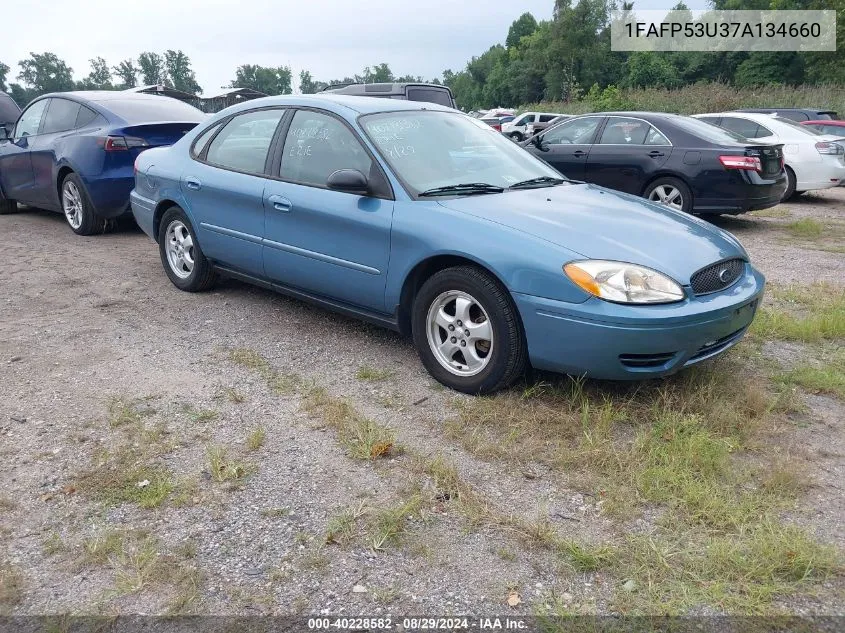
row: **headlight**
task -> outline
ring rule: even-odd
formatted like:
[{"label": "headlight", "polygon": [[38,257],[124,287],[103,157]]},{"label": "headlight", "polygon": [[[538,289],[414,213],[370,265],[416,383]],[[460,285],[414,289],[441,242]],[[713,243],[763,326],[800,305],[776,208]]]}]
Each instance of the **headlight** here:
[{"label": "headlight", "polygon": [[602,299],[614,302],[640,304],[676,302],[684,299],[684,292],[680,285],[665,275],[648,268],[629,263],[599,260],[589,260],[569,263],[563,266],[563,272],[578,286],[590,294]]}]

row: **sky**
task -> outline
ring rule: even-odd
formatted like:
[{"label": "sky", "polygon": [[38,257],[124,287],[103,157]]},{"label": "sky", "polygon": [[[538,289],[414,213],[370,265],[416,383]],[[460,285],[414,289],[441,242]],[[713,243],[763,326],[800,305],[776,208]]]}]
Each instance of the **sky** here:
[{"label": "sky", "polygon": [[[119,3],[112,0],[29,0],[25,3],[3,0],[3,24],[30,24],[33,28],[7,28],[0,31],[0,61],[11,67],[8,80],[16,82],[17,62],[33,52],[54,52],[73,68],[75,80],[88,75],[90,58],[101,56],[112,66],[143,51],[182,50],[189,56],[198,81],[207,97],[216,94],[234,78],[237,65],[291,66],[296,79],[301,69],[309,70],[315,80],[338,79],[360,73],[364,67],[387,61],[395,75],[420,75],[427,79],[441,76],[443,69],[461,70],[472,56],[479,55],[495,43],[504,43],[510,23],[527,10],[539,21],[551,18],[554,0],[428,0],[424,3],[396,0],[153,0]],[[635,9],[669,9],[677,0],[635,0]],[[691,9],[706,8],[706,0],[686,0]]]}]

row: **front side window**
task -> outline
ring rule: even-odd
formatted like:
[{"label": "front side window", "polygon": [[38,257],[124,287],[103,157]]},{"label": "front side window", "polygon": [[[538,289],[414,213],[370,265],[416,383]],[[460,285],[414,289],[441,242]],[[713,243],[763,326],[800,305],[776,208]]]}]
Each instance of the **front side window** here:
[{"label": "front side window", "polygon": [[601,117],[581,117],[564,123],[550,130],[543,135],[543,142],[550,144],[591,144],[597,129],[601,121]]},{"label": "front side window", "polygon": [[37,135],[43,113],[48,101],[47,99],[42,99],[31,106],[24,112],[18,121],[15,130],[14,137],[19,138]]},{"label": "front side window", "polygon": [[520,126],[524,126],[533,121],[533,115],[525,115],[522,117],[514,123],[514,126],[518,127]]},{"label": "front side window", "polygon": [[276,128],[284,113],[282,109],[251,111],[233,117],[213,140],[208,148],[206,161],[216,166],[243,172],[259,174],[264,173],[266,159]]},{"label": "front side window", "polygon": [[372,165],[372,160],[359,141],[346,125],[337,119],[329,115],[313,111],[299,110],[294,116],[287,134],[284,146],[280,175],[283,179],[306,185],[325,187],[329,176],[334,172],[341,169],[355,169],[369,177]]},{"label": "front side window", "polygon": [[71,130],[75,128],[80,108],[79,104],[75,102],[60,98],[51,98],[45,115],[42,130],[42,134],[47,134],[61,132]]},{"label": "front side window", "polygon": [[610,117],[600,137],[599,143],[603,144],[622,145],[643,145],[651,126],[644,121],[637,119],[617,117]]},{"label": "front side window", "polygon": [[535,178],[560,179],[560,174],[504,136],[493,131],[481,120],[471,118],[459,113],[415,110],[365,115],[360,120],[367,135],[398,177],[414,195],[435,188],[468,183],[482,183],[504,188],[516,183]]}]

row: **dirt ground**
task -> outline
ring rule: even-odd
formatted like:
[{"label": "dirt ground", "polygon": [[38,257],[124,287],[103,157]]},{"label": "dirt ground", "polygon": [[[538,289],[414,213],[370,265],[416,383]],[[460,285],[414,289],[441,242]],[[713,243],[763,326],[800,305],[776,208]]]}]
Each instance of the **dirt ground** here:
[{"label": "dirt ground", "polygon": [[[156,245],[131,224],[97,237],[75,237],[60,215],[33,209],[0,218],[0,562],[7,565],[6,610],[15,614],[78,613],[163,613],[169,610],[217,614],[383,614],[533,613],[551,595],[576,610],[608,613],[614,577],[565,567],[549,550],[518,544],[504,530],[473,529],[445,503],[401,508],[420,480],[414,456],[442,456],[457,465],[459,474],[489,504],[527,520],[547,512],[556,534],[592,545],[618,541],[621,527],[604,513],[590,491],[529,461],[518,464],[475,456],[443,431],[464,397],[442,389],[426,374],[409,342],[392,333],[248,285],[226,280],[204,295],[181,293],[165,277]],[[716,220],[738,236],[772,285],[821,281],[845,289],[845,205],[845,187],[812,195],[765,213]],[[845,404],[832,395],[799,394],[807,407],[803,424],[789,431],[789,442],[810,454],[813,483],[792,514],[821,540],[845,551]],[[167,470],[172,489],[166,502],[147,508],[90,493],[86,486],[98,464],[124,450],[142,451],[147,445],[163,446],[154,459]],[[393,429],[404,451],[376,461],[352,459],[327,420],[316,417],[300,387],[303,382],[323,387],[330,398],[344,398],[357,412]],[[371,537],[358,537],[366,509],[398,506],[403,536],[390,546],[376,547]],[[840,580],[832,579],[813,596],[787,604],[795,612],[844,613]],[[839,228],[818,237],[797,235],[786,226],[807,217]],[[767,351],[786,366],[797,352],[789,344],[774,342]],[[136,487],[158,486],[157,471],[140,470]],[[209,447],[226,447],[223,467],[215,467]],[[232,363],[232,349],[258,353]],[[172,562],[165,574],[150,558]]]}]

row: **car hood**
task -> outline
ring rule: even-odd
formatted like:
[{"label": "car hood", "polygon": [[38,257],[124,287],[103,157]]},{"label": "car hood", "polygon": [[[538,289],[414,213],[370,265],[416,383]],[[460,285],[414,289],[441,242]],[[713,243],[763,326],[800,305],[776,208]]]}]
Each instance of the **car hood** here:
[{"label": "car hood", "polygon": [[747,259],[747,254],[741,244],[730,234],[700,219],[650,203],[640,198],[589,184],[573,184],[508,192],[501,194],[471,196],[438,201],[442,206],[488,220],[554,243],[583,258],[621,261],[646,266],[666,274],[686,286],[693,273],[706,266],[724,259],[738,257]]}]

